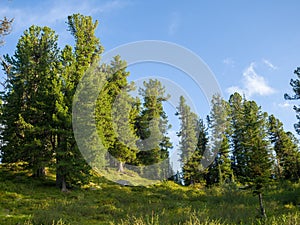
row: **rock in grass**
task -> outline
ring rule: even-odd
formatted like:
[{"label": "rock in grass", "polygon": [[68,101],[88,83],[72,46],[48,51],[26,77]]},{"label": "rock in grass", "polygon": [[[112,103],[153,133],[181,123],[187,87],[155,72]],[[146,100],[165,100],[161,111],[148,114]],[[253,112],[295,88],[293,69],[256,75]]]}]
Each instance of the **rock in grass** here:
[{"label": "rock in grass", "polygon": [[130,182],[126,180],[118,180],[116,181],[119,185],[120,184],[124,186],[131,186],[132,185],[131,182]]}]

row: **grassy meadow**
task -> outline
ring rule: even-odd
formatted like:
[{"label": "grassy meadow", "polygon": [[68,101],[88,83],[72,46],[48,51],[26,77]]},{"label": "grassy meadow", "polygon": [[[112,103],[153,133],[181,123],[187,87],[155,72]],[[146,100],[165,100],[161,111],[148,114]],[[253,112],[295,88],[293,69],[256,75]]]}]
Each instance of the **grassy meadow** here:
[{"label": "grassy meadow", "polygon": [[56,188],[54,178],[50,171],[48,177],[41,181],[31,177],[29,173],[23,172],[18,164],[9,165],[1,164],[0,169],[0,224],[7,225],[13,224],[26,225],[38,224],[53,225],[78,224],[96,225],[104,224],[137,225],[180,224],[184,225],[217,224],[276,224],[281,225],[286,224],[293,225],[300,224],[300,185],[290,183],[270,184],[264,195],[264,202],[267,214],[267,219],[258,218],[258,198],[249,190],[244,190],[234,185],[219,187],[206,188],[201,186],[185,187],[178,185],[171,181],[167,181],[143,187],[135,186],[123,186],[109,181],[102,177],[95,176],[91,184],[80,188],[74,188],[65,194]]}]

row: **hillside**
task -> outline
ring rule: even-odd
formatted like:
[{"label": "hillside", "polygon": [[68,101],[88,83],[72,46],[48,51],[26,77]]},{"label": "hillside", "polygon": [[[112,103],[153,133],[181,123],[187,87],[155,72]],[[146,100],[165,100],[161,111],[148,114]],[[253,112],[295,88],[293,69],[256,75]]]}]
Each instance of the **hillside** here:
[{"label": "hillside", "polygon": [[[100,177],[94,177],[93,182],[88,186],[71,190],[63,194],[56,186],[52,175],[41,181],[31,177],[25,172],[20,172],[20,164],[7,165],[1,164],[0,169],[0,224],[6,225],[13,224],[49,224],[53,225],[74,224],[140,224],[217,224],[259,224],[263,223],[257,218],[258,212],[257,197],[252,195],[250,191],[241,189],[234,186],[206,188],[202,187],[182,187],[170,181],[146,187],[136,187],[122,186]],[[286,183],[279,185],[271,185],[264,197],[268,217],[264,224],[300,224],[299,206],[300,202],[300,185]]]}]

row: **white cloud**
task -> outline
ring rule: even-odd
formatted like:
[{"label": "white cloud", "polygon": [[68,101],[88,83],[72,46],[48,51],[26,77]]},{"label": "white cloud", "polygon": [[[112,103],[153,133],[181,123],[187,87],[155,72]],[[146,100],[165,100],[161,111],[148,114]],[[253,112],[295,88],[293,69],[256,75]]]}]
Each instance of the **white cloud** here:
[{"label": "white cloud", "polygon": [[[120,9],[127,5],[128,2],[119,0],[109,1],[103,3],[86,1],[71,1],[73,2],[61,1],[56,0],[54,1],[46,2],[42,2],[37,5],[31,5],[27,7],[18,8],[14,8],[6,6],[0,8],[0,15],[5,15],[9,18],[15,18],[15,21],[13,25],[14,30],[24,30],[33,24],[37,25],[50,26],[58,22],[66,21],[68,15],[75,13],[81,13],[85,15],[90,15],[92,16],[98,13],[109,13],[114,10]],[[42,11],[41,8],[45,8]]]},{"label": "white cloud", "polygon": [[243,74],[244,80],[244,84],[247,92],[249,96],[256,94],[263,96],[272,94],[276,91],[271,87],[269,86],[263,77],[257,74],[254,68],[254,63],[251,63],[249,67],[245,70]]},{"label": "white cloud", "polygon": [[277,70],[278,68],[268,60],[264,59],[262,59],[262,62],[269,68],[273,70]]},{"label": "white cloud", "polygon": [[231,58],[227,58],[223,60],[223,62],[226,66],[227,65],[234,67],[235,63],[235,61]]},{"label": "white cloud", "polygon": [[227,92],[231,94],[235,91],[245,95],[248,98],[254,95],[266,96],[275,93],[275,90],[267,84],[267,82],[264,77],[259,75],[255,70],[255,64],[251,63],[245,70],[243,73],[243,79],[242,81],[243,87],[234,86],[227,88]]},{"label": "white cloud", "polygon": [[280,103],[279,102],[278,107],[283,108],[291,108],[292,106],[290,103],[286,102],[282,103]]},{"label": "white cloud", "polygon": [[227,93],[232,94],[236,92],[242,95],[243,95],[247,94],[244,92],[246,91],[241,88],[237,86],[232,86],[226,89],[226,91]]}]

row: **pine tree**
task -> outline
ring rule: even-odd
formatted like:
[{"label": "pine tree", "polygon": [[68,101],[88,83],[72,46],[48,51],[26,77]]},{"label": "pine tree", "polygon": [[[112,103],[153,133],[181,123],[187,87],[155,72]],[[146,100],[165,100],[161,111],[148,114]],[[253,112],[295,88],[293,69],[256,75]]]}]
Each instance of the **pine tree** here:
[{"label": "pine tree", "polygon": [[243,117],[244,108],[243,101],[242,97],[237,93],[232,94],[229,99],[230,111],[230,140],[232,152],[232,160],[231,158],[232,167],[234,174],[239,180],[246,176],[247,175],[247,171],[245,171],[244,165],[246,165],[245,149],[243,144],[246,138],[244,129],[245,125]]},{"label": "pine tree", "polygon": [[139,113],[134,106],[137,100],[129,96],[129,92],[135,88],[132,82],[130,85],[127,80],[130,73],[126,71],[127,66],[125,61],[121,60],[120,56],[115,56],[110,65],[105,65],[106,76],[106,80],[104,85],[100,92],[99,98],[97,99],[96,112],[96,117],[97,129],[103,144],[110,154],[108,157],[108,163],[113,167],[117,166],[119,172],[124,172],[124,167],[125,163],[132,163],[136,157],[137,149],[136,144],[137,138],[134,127],[135,119]]},{"label": "pine tree", "polygon": [[208,182],[209,184],[218,183],[222,184],[231,180],[233,172],[231,168],[231,161],[229,153],[230,153],[229,136],[230,121],[229,119],[230,107],[228,103],[218,95],[214,95],[212,101],[212,109],[209,118],[209,123],[211,131],[212,155],[215,155],[213,163],[209,166],[209,173],[207,174]]},{"label": "pine tree", "polygon": [[247,173],[243,180],[249,184],[253,188],[253,192],[258,195],[260,207],[261,216],[265,217],[266,215],[263,205],[262,197],[263,189],[270,179],[271,175],[271,155],[270,151],[269,142],[267,138],[267,113],[262,112],[260,107],[253,101],[246,101],[245,99],[244,104],[244,117],[243,117],[245,125],[242,129],[244,129],[244,133],[247,138],[243,143],[243,145],[245,150],[244,154],[245,162],[244,168]]},{"label": "pine tree", "polygon": [[238,177],[238,181],[242,183],[247,184],[252,188],[254,193],[258,195],[260,207],[261,216],[265,217],[266,216],[262,198],[263,189],[270,179],[271,175],[272,158],[270,148],[270,144],[268,139],[267,120],[267,113],[263,112],[259,106],[253,101],[248,101],[244,99],[237,93],[230,96],[229,102],[231,110],[231,130],[230,130],[233,153],[232,162],[234,173],[234,175]]},{"label": "pine tree", "polygon": [[283,128],[283,124],[277,119],[272,114],[269,118],[269,132],[271,143],[273,144],[273,148],[275,152],[276,164],[275,162],[276,171],[275,169],[276,178],[280,179],[299,180],[298,170],[299,160],[299,156],[298,147],[292,134],[285,132]]},{"label": "pine tree", "polygon": [[13,57],[5,56],[6,62],[2,65],[10,65],[10,69],[6,70],[7,78],[5,91],[2,95],[2,114],[1,121],[3,125],[2,139],[5,144],[2,148],[4,162],[14,162],[20,160],[27,161],[35,176],[44,176],[44,167],[49,164],[52,158],[54,145],[53,140],[54,125],[52,119],[54,113],[55,115],[55,100],[57,97],[54,91],[56,83],[58,79],[57,75],[59,60],[59,50],[57,46],[57,36],[49,27],[43,27],[31,26],[20,39],[17,45],[17,48]]},{"label": "pine tree", "polygon": [[[167,115],[164,111],[163,106],[163,102],[167,100],[170,96],[165,96],[165,89],[159,81],[150,79],[148,82],[144,81],[144,88],[139,88],[139,93],[143,98],[143,107],[139,117],[137,119],[135,126],[137,130],[137,134],[140,140],[137,144],[140,151],[139,151],[137,155],[137,159],[135,163],[138,165],[155,165],[151,167],[148,171],[143,171],[146,172],[145,177],[156,179],[162,177],[164,172],[162,170],[166,165],[159,164],[168,158],[168,151],[172,146],[169,137],[167,136],[167,132],[171,127],[168,123]],[[170,167],[167,164],[168,169]]]},{"label": "pine tree", "polygon": [[90,167],[89,166],[82,156],[79,150],[74,137],[72,125],[72,110],[73,98],[80,80],[90,66],[98,61],[103,50],[97,37],[95,37],[95,30],[99,22],[93,22],[91,17],[78,14],[73,15],[68,17],[68,26],[69,30],[75,39],[75,50],[73,51],[71,46],[66,46],[62,52],[62,75],[63,85],[62,89],[63,97],[60,98],[61,101],[56,105],[59,116],[60,123],[63,127],[58,127],[57,145],[55,154],[56,158],[56,177],[57,185],[61,187],[63,191],[67,191],[67,183],[70,184],[83,183],[88,181]]},{"label": "pine tree", "polygon": [[192,154],[190,158],[187,162],[183,167],[184,178],[185,182],[186,185],[200,183],[204,183],[204,178],[206,177],[207,171],[205,168],[204,169],[202,163],[204,152],[206,151],[208,142],[207,130],[204,124],[203,120],[200,119],[197,124],[197,128],[198,138],[197,145],[195,150]]},{"label": "pine tree", "polygon": [[[287,138],[288,136],[287,146],[293,146],[293,147],[290,152],[286,155],[285,166],[285,171],[284,175],[286,179],[288,179],[292,181],[298,182],[300,178],[300,156],[299,145],[299,141],[295,136],[294,134],[290,132],[286,132]],[[289,142],[291,141],[292,143]]]},{"label": "pine tree", "polygon": [[[181,152],[180,159],[183,170],[184,178],[186,186],[195,182],[196,169],[200,171],[200,162],[202,155],[200,155],[200,150],[196,151],[198,143],[199,131],[198,116],[192,112],[190,108],[186,103],[186,101],[182,95],[179,100],[179,106],[177,107],[177,111],[176,115],[179,117],[180,123],[180,130],[178,134],[180,138],[180,150]],[[200,143],[199,146],[200,148]]]},{"label": "pine tree", "polygon": [[[300,67],[297,67],[294,73],[297,77],[296,79],[291,79],[290,84],[292,88],[294,93],[293,95],[285,94],[284,97],[287,100],[299,100],[300,98],[300,79],[299,81],[300,75]],[[294,105],[294,107],[293,107],[296,113],[296,118],[298,119],[298,123],[294,124],[295,132],[296,130],[297,134],[300,134],[300,108],[298,104],[298,106]],[[298,178],[300,176],[300,172],[299,167],[300,169],[299,163],[297,163],[298,172],[297,174]],[[297,160],[299,156],[299,150],[297,154],[296,155]]]},{"label": "pine tree", "polygon": [[0,19],[0,46],[4,44],[4,40],[2,38],[7,35],[11,32],[12,24],[14,20],[15,19],[9,19],[6,17],[2,18],[4,19]]},{"label": "pine tree", "polygon": [[113,122],[114,130],[116,134],[116,139],[113,146],[110,150],[110,153],[119,161],[118,171],[124,173],[124,163],[132,163],[136,159],[136,155],[138,150],[136,143],[138,139],[135,133],[133,120],[132,107],[135,99],[129,96],[128,92],[123,92],[117,99],[114,104],[113,111]]},{"label": "pine tree", "polygon": [[[299,100],[300,98],[300,67],[296,67],[298,68],[294,71],[294,73],[297,77],[297,79],[292,79],[290,80],[290,84],[292,88],[294,93],[293,95],[285,94],[284,97],[287,100]],[[295,105],[294,107],[293,107],[296,113],[296,117],[299,121],[298,123],[294,124],[294,127],[298,135],[299,133],[300,135],[300,107]]]},{"label": "pine tree", "polygon": [[[104,86],[106,79],[106,75],[103,71],[103,68],[96,62],[91,65],[86,71],[84,76],[81,81],[77,86],[76,92],[73,99],[72,118],[72,123],[74,135],[76,139],[76,143],[78,148],[80,149],[80,153],[84,156],[85,161],[79,158],[80,162],[85,163],[81,165],[87,168],[86,161],[94,170],[98,171],[106,166],[106,161],[107,149],[104,147],[101,139],[99,139],[99,134],[97,131],[97,123],[95,119],[96,105],[97,99],[100,89]],[[60,107],[64,113],[63,107]],[[80,171],[84,170],[79,168],[79,172]]]}]

